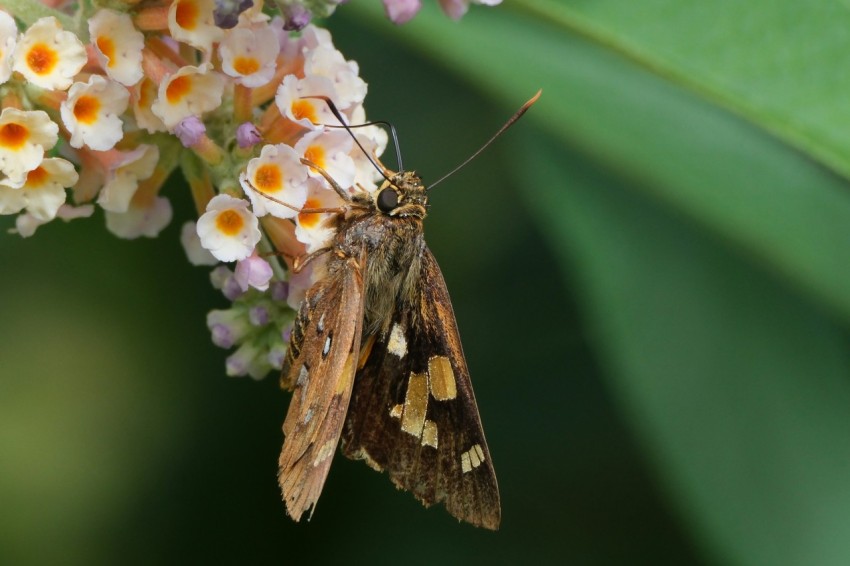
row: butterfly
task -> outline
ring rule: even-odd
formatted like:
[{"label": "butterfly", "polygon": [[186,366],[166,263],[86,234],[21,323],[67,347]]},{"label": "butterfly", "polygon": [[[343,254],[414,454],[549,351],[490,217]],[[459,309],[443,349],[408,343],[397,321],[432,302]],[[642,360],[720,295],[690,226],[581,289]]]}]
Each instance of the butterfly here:
[{"label": "butterfly", "polygon": [[[447,287],[439,267],[424,238],[423,223],[428,211],[428,190],[414,171],[391,171],[370,156],[384,179],[378,190],[347,192],[322,170],[322,174],[345,203],[332,217],[336,235],[329,246],[294,261],[296,271],[320,256],[326,256],[325,275],[309,288],[295,318],[280,385],[293,393],[283,427],[285,437],[279,461],[279,481],[288,514],[297,522],[308,509],[315,509],[338,445],[347,458],[363,460],[375,470],[386,471],[394,485],[410,492],[427,507],[441,502],[452,516],[480,527],[497,530],[501,520],[500,498],[495,472],[481,423]],[[458,167],[466,164],[520,117],[539,98],[539,91],[477,152]],[[324,99],[343,125],[343,119],[330,100]]]}]

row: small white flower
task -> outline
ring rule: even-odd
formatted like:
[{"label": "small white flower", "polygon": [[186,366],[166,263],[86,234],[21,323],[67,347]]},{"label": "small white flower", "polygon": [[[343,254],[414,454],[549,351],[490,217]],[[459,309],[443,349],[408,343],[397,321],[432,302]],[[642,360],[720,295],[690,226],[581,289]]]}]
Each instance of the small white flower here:
[{"label": "small white flower", "polygon": [[[301,212],[296,217],[295,235],[297,240],[305,244],[305,252],[309,253],[328,246],[335,233],[335,228],[328,222],[333,215],[329,213],[309,213]],[[303,207],[304,209],[331,208],[339,207],[343,204],[336,192],[325,187],[322,183],[315,179],[311,179],[308,188],[308,195]]]},{"label": "small white flower", "polygon": [[11,188],[0,184],[0,214],[7,214],[16,213],[25,208],[30,215],[41,222],[46,222],[52,220],[66,200],[65,187],[69,187],[76,183],[78,176],[72,164],[64,159],[58,158],[48,158],[43,160],[39,166],[28,174],[26,181],[22,188]]},{"label": "small white flower", "polygon": [[339,121],[333,114],[324,100],[303,97],[324,96],[335,102],[336,94],[332,81],[325,77],[314,76],[300,79],[294,75],[287,75],[278,88],[275,98],[275,103],[283,116],[309,129],[320,129],[327,125],[338,125]]},{"label": "small white flower", "polygon": [[[16,221],[16,228],[9,231],[18,234],[24,238],[32,236],[38,227],[48,222],[39,220],[29,213],[25,212],[17,216]],[[74,219],[90,217],[94,211],[93,205],[84,205],[77,207],[72,206],[68,204],[62,204],[57,212],[56,217],[67,222]]]},{"label": "small white flower", "polygon": [[[293,146],[296,152],[322,169],[343,188],[351,187],[355,177],[355,163],[350,154],[354,146],[354,142],[349,133],[343,130],[327,131],[317,130],[306,134]],[[319,171],[309,167],[311,177],[323,178]]]},{"label": "small white flower", "polygon": [[89,21],[89,32],[99,63],[110,78],[126,86],[133,86],[143,77],[142,60],[142,53],[144,46],[144,35],[136,29],[129,14],[116,12],[108,9],[100,9]]},{"label": "small white flower", "polygon": [[202,245],[197,232],[196,223],[191,221],[186,221],[181,228],[180,240],[189,261],[192,265],[199,266],[203,265],[208,266],[212,266],[218,264],[218,260],[206,249]]},{"label": "small white flower", "polygon": [[24,111],[9,107],[4,109],[0,115],[0,182],[15,188],[21,187],[25,181],[28,172],[36,168],[44,158],[44,152],[54,146],[58,139],[58,125],[51,121],[46,112],[40,110],[32,111]]},{"label": "small white flower", "polygon": [[365,98],[367,90],[367,84],[358,76],[359,70],[357,63],[353,61],[346,61],[343,55],[337,50],[331,47],[320,45],[312,50],[305,50],[305,58],[304,71],[305,77],[325,77],[331,81],[335,92],[334,103],[341,109],[346,109],[353,105],[362,103]]},{"label": "small white flower", "polygon": [[14,20],[7,12],[0,11],[0,84],[5,83],[11,76],[13,61],[13,53],[17,42],[18,30]]},{"label": "small white flower", "polygon": [[118,213],[109,211],[105,213],[107,229],[119,238],[128,239],[134,239],[142,236],[150,238],[155,238],[169,224],[173,214],[169,199],[159,196],[152,199],[142,203],[131,203],[126,212]]},{"label": "small white flower", "polygon": [[191,116],[199,117],[204,113],[220,106],[226,80],[219,74],[210,70],[211,66],[203,63],[200,67],[187,66],[168,76],[159,86],[157,100],[150,106],[153,113],[160,118],[169,130],[173,130],[181,121]]},{"label": "small white flower", "polygon": [[30,83],[48,90],[66,90],[73,82],[73,78],[80,72],[87,60],[85,48],[78,38],[71,32],[63,30],[55,17],[46,17],[38,20],[24,32],[15,49],[14,56],[13,69],[21,73]]},{"label": "small white flower", "polygon": [[174,39],[195,47],[207,53],[211,52],[212,44],[221,40],[223,36],[223,30],[215,25],[213,12],[215,8],[214,0],[175,0],[169,8],[168,21],[169,31]]},{"label": "small white flower", "polygon": [[107,80],[98,75],[90,75],[88,83],[74,83],[69,90],[67,99],[60,105],[60,111],[63,122],[71,135],[69,144],[76,149],[85,145],[96,151],[107,151],[123,138],[123,123],[119,116],[127,109],[129,102],[129,91],[119,83]]},{"label": "small white flower", "polygon": [[250,160],[246,170],[240,176],[240,183],[251,201],[254,212],[258,217],[270,214],[279,218],[293,218],[298,211],[280,203],[285,203],[297,209],[301,208],[306,198],[307,192],[305,183],[308,176],[308,168],[300,162],[300,157],[293,148],[285,144],[265,145],[259,157]]},{"label": "small white flower", "polygon": [[151,108],[156,101],[158,95],[157,86],[150,78],[145,77],[132,87],[132,104],[133,114],[137,125],[150,133],[163,132],[167,131],[165,124],[158,116],[154,114]]},{"label": "small white flower", "polygon": [[197,230],[202,246],[207,249],[219,260],[225,262],[236,261],[247,258],[253,251],[261,236],[258,219],[249,211],[249,203],[242,199],[238,199],[225,194],[219,194],[208,202],[206,212],[198,219]]},{"label": "small white flower", "polygon": [[222,61],[222,71],[229,76],[234,77],[237,83],[252,88],[267,84],[274,76],[276,68],[276,57],[281,49],[274,31],[268,24],[256,24],[250,28],[242,27],[234,28],[227,33],[224,40],[219,46],[219,51]]},{"label": "small white flower", "polygon": [[128,211],[130,203],[138,188],[139,181],[149,178],[153,173],[159,158],[159,148],[153,145],[141,144],[136,148],[130,151],[120,153],[121,157],[112,163],[106,175],[106,182],[101,190],[97,201],[100,206],[109,212],[124,213]]}]

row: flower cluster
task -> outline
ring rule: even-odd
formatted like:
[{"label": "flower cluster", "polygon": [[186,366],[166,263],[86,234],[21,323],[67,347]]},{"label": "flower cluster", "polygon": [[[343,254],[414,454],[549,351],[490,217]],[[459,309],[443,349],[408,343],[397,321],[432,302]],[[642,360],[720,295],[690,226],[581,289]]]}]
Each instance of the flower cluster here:
[{"label": "flower cluster", "polygon": [[[356,63],[345,58],[334,46],[329,32],[309,23],[312,15],[328,15],[339,1],[278,1],[282,16],[265,12],[262,0],[116,0],[100,10],[82,1],[76,18],[40,5],[41,13],[53,14],[25,22],[20,19],[39,10],[13,10],[20,2],[32,4],[36,0],[13,0],[0,13],[0,214],[16,214],[14,231],[26,238],[50,220],[91,216],[98,207],[104,211],[106,229],[122,238],[155,237],[172,221],[171,202],[161,194],[166,178],[179,167],[191,190],[200,218],[186,223],[180,237],[191,264],[215,266],[212,283],[233,303],[230,309],[210,312],[208,322],[215,344],[237,350],[228,360],[228,374],[258,377],[281,365],[297,303],[323,270],[320,260],[293,274],[292,259],[328,246],[334,234],[327,213],[309,211],[341,208],[345,204],[326,179],[330,178],[347,191],[374,191],[380,175],[363,151],[379,157],[387,144],[387,133],[375,126],[339,129],[340,121],[358,125],[366,121],[363,105],[367,89]],[[464,12],[469,0],[440,0],[453,17]],[[385,1],[389,15],[397,23],[399,3]],[[237,262],[233,270],[218,262]]]}]

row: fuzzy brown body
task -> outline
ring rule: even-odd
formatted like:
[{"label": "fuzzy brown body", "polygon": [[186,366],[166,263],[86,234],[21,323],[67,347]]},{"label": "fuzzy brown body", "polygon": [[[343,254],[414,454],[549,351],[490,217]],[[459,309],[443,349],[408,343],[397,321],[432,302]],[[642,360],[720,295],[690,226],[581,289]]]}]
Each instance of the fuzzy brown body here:
[{"label": "fuzzy brown body", "polygon": [[412,492],[426,506],[442,502],[453,516],[476,525],[496,529],[500,520],[499,494],[494,471],[478,414],[449,296],[440,270],[424,240],[423,222],[427,209],[427,192],[414,172],[393,173],[376,193],[361,192],[349,197],[346,208],[335,218],[337,233],[327,253],[326,274],[309,289],[297,315],[281,379],[283,387],[295,390],[283,427],[285,439],[279,462],[279,480],[288,513],[297,520],[317,502],[338,443],[347,457],[365,460],[374,470],[386,470],[395,485]]}]

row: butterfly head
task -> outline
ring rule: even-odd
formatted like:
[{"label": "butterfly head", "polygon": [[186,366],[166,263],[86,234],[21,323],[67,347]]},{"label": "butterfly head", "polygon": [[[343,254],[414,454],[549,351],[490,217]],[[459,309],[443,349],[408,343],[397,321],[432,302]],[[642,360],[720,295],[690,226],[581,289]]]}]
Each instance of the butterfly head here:
[{"label": "butterfly head", "polygon": [[414,171],[403,171],[389,176],[376,192],[374,199],[375,205],[379,211],[390,216],[401,217],[414,217],[422,219],[426,216],[428,205],[427,191],[420,178]]}]

